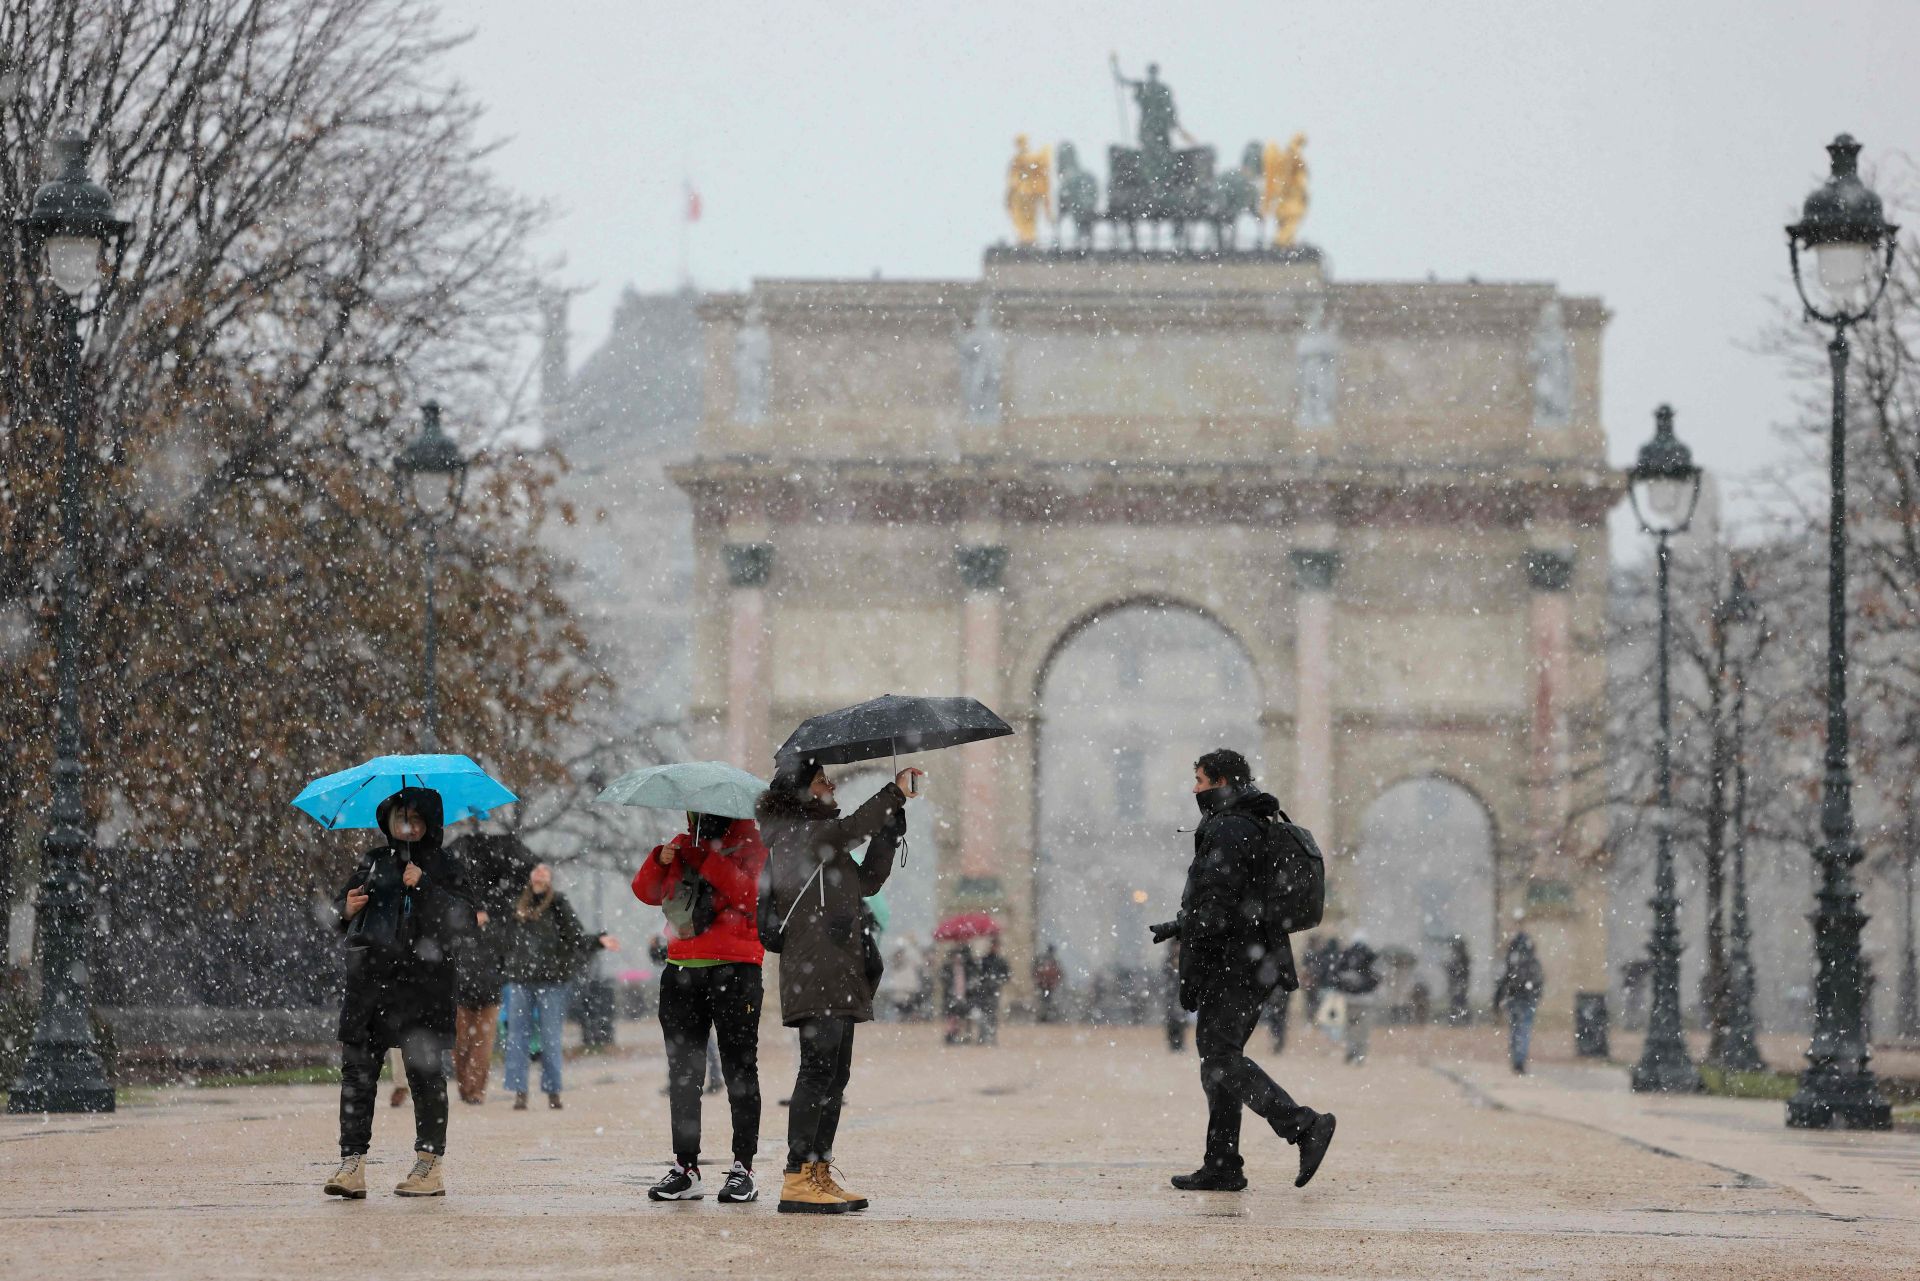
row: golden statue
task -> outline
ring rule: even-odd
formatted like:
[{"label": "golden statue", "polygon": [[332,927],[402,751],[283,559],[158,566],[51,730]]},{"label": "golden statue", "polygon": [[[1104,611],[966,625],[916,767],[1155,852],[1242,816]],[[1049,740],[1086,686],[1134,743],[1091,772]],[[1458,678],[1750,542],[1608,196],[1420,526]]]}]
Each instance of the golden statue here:
[{"label": "golden statue", "polygon": [[1263,185],[1259,211],[1263,217],[1272,217],[1275,221],[1273,244],[1277,247],[1289,247],[1296,243],[1299,228],[1309,208],[1308,168],[1303,155],[1307,139],[1303,133],[1296,133],[1284,150],[1276,142],[1268,141],[1263,158]]},{"label": "golden statue", "polygon": [[1027,135],[1015,137],[1016,152],[1008,168],[1006,203],[1018,244],[1030,246],[1037,242],[1039,221],[1044,217],[1051,221],[1051,149],[1046,147],[1029,151]]}]

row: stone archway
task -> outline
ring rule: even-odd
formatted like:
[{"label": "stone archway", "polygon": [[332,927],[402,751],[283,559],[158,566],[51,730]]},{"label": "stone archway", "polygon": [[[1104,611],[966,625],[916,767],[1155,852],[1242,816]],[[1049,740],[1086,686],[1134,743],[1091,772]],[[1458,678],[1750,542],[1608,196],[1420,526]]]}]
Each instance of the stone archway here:
[{"label": "stone archway", "polygon": [[1258,774],[1263,753],[1260,683],[1253,663],[1235,635],[1200,609],[1156,601],[1134,601],[1101,610],[1072,626],[1050,655],[1037,682],[1036,802],[1033,900],[1035,946],[1057,945],[1071,987],[1085,994],[1098,977],[1104,990],[1126,990],[1151,975],[1161,956],[1149,943],[1147,925],[1174,915],[1191,846],[1187,835],[1197,818],[1189,792],[1192,760],[1209,748],[1232,745],[1247,753]]},{"label": "stone archway", "polygon": [[1444,776],[1432,774],[1402,780],[1382,792],[1362,815],[1352,872],[1355,889],[1348,914],[1351,929],[1364,930],[1371,945],[1383,954],[1402,951],[1412,959],[1400,992],[1387,994],[1390,1000],[1403,1000],[1414,982],[1426,983],[1435,1009],[1444,1009],[1447,995],[1446,969],[1449,941],[1456,932],[1465,938],[1471,963],[1470,992],[1475,1003],[1490,999],[1496,948],[1496,830],[1490,810],[1472,790]]}]

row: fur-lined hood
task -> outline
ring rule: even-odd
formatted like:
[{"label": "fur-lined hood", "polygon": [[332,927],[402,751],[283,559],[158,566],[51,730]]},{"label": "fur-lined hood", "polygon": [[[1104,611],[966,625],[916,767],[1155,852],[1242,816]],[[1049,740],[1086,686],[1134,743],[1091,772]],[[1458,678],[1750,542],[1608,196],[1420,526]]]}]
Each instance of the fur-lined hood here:
[{"label": "fur-lined hood", "polygon": [[837,804],[813,796],[807,792],[795,792],[770,788],[761,793],[755,804],[755,816],[760,822],[775,821],[827,821],[841,816]]}]

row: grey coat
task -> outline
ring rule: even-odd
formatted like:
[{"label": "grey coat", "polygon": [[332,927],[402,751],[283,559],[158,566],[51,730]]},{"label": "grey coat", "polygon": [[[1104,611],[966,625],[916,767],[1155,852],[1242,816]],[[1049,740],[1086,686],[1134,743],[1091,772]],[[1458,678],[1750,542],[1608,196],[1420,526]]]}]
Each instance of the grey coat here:
[{"label": "grey coat", "polygon": [[[769,856],[767,868],[775,920],[785,920],[779,975],[782,1020],[788,1027],[816,1017],[848,1017],[859,1023],[872,1019],[872,994],[867,980],[862,932],[862,899],[879,891],[890,875],[897,844],[895,817],[904,808],[905,796],[891,781],[852,814],[841,818],[837,807],[809,796],[767,790],[757,801],[756,816]],[[855,862],[850,851],[876,836],[863,864]]]}]

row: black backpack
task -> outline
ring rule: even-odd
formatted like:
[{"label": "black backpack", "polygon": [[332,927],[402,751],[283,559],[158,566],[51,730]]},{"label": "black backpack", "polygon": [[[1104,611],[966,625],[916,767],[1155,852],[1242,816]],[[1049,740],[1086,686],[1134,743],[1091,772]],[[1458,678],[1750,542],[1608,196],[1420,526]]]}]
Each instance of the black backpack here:
[{"label": "black backpack", "polygon": [[1270,871],[1262,917],[1271,930],[1290,935],[1315,928],[1322,922],[1325,904],[1325,869],[1323,856],[1311,832],[1295,823],[1283,811],[1265,825]]}]

